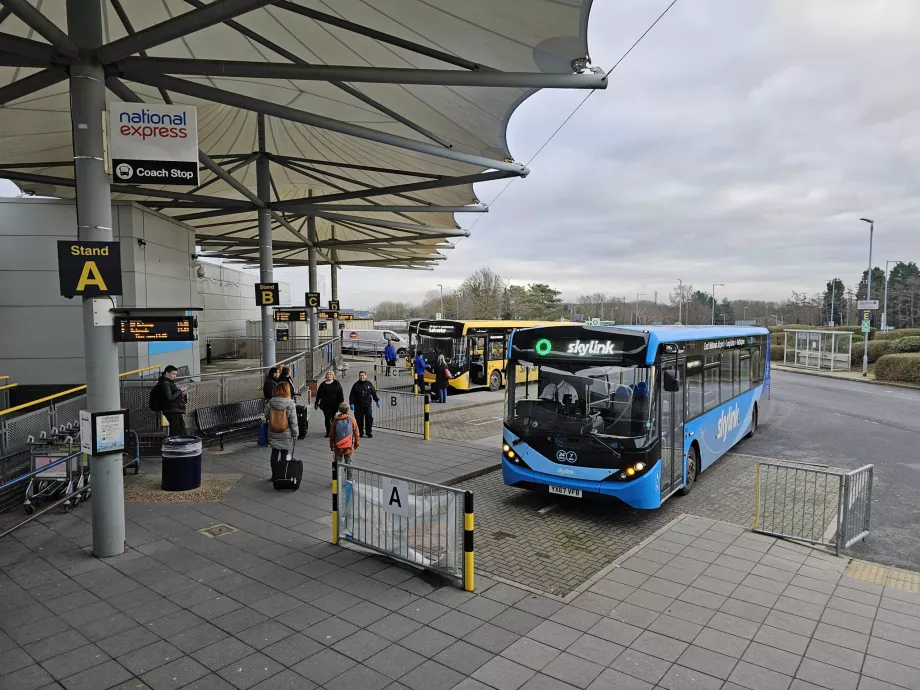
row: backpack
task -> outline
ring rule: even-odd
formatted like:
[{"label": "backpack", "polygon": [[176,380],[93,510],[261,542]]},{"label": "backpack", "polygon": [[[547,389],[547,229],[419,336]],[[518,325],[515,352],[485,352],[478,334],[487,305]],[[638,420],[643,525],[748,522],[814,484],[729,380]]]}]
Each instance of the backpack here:
[{"label": "backpack", "polygon": [[350,417],[347,416],[334,419],[333,434],[333,442],[336,449],[343,451],[352,449],[354,441],[353,436],[353,425]]},{"label": "backpack", "polygon": [[268,426],[270,431],[276,433],[282,433],[288,431],[289,427],[288,421],[287,410],[285,409],[278,409],[272,406],[269,406]]},{"label": "backpack", "polygon": [[162,403],[162,396],[160,393],[160,385],[159,383],[150,390],[148,406],[151,411],[158,412],[162,411],[163,408]]}]

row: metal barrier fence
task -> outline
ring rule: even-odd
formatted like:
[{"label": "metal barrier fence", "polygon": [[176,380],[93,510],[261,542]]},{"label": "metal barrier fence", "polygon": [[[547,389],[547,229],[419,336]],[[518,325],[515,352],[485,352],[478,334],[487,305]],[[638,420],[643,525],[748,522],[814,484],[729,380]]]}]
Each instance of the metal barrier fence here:
[{"label": "metal barrier fence", "polygon": [[378,396],[380,400],[380,408],[374,412],[374,426],[379,428],[424,436],[425,441],[429,439],[430,400],[427,395],[417,395],[412,393],[392,390],[378,390]]},{"label": "metal barrier fence", "polygon": [[[246,336],[238,337],[216,337],[207,339],[206,354],[209,346],[211,360],[228,359],[261,359],[261,338]],[[289,357],[312,350],[309,337],[296,337],[288,340],[275,342],[276,356],[285,356]],[[332,344],[333,351],[332,358],[338,358],[342,357],[341,344],[341,339],[320,336],[317,351]]]},{"label": "metal barrier fence", "polygon": [[469,592],[474,590],[473,513],[473,493],[463,490],[390,474],[357,465],[334,462],[332,493],[332,542],[336,544],[342,539],[400,561],[438,573],[458,583]]},{"label": "metal barrier fence", "polygon": [[855,470],[848,470],[816,464],[789,461],[775,462],[756,462],[755,492],[755,514],[752,530],[764,534],[831,548],[836,554],[869,535],[870,523],[873,465],[867,465]]},{"label": "metal barrier fence", "polygon": [[19,385],[16,383],[9,383],[8,377],[4,376],[0,378],[0,410],[4,410],[10,407],[10,391]]},{"label": "metal barrier fence", "polygon": [[398,360],[396,366],[388,366],[384,363],[375,363],[373,371],[374,383],[375,387],[379,390],[391,390],[407,392],[415,392],[415,377],[412,368],[405,366],[404,360]]}]

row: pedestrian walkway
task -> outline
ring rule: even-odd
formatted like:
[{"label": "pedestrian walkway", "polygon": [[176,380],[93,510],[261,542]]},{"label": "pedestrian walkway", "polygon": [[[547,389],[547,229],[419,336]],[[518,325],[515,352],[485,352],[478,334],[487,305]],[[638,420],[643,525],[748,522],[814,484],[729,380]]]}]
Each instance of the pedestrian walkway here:
[{"label": "pedestrian walkway", "polygon": [[920,389],[920,386],[912,384],[896,382],[878,379],[872,370],[868,371],[866,376],[864,377],[861,370],[855,369],[840,371],[831,371],[807,369],[799,367],[788,366],[775,363],[771,363],[771,369],[777,371],[829,378],[847,381],[907,388]]},{"label": "pedestrian walkway", "polygon": [[[0,543],[0,687],[4,689],[225,689],[324,688],[328,690],[559,690],[586,689],[855,690],[920,687],[920,581],[916,574],[882,569],[748,532],[741,527],[690,516],[678,517],[564,599],[479,575],[473,594],[381,559],[329,544],[329,458],[315,432],[300,444],[306,467],[303,490],[278,494],[270,486],[265,452],[246,445],[209,455],[206,472],[242,475],[221,501],[194,503],[128,503],[128,552],[105,562],[91,557],[90,507],[48,515]],[[400,451],[401,436],[381,433],[362,445],[364,462],[417,476],[427,468],[420,448],[437,449],[444,461],[428,463],[426,477],[446,481],[466,465],[461,456],[494,454],[467,444],[411,441],[412,454]],[[228,526],[212,537],[202,531],[219,524]]]}]

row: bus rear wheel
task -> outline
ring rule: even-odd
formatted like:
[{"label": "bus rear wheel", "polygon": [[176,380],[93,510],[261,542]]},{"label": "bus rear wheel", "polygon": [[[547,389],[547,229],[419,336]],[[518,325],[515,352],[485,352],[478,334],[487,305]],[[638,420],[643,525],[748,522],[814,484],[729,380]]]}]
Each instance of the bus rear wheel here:
[{"label": "bus rear wheel", "polygon": [[502,383],[502,377],[500,371],[497,370],[493,370],[490,376],[489,381],[489,387],[490,391],[496,391],[500,390]]},{"label": "bus rear wheel", "polygon": [[756,403],[753,408],[751,418],[750,429],[746,437],[746,438],[750,439],[754,437],[756,433],[758,421],[758,411]]},{"label": "bus rear wheel", "polygon": [[695,446],[691,445],[687,456],[686,479],[686,483],[679,491],[680,495],[684,496],[689,494],[692,490],[697,477],[699,466],[698,452]]}]

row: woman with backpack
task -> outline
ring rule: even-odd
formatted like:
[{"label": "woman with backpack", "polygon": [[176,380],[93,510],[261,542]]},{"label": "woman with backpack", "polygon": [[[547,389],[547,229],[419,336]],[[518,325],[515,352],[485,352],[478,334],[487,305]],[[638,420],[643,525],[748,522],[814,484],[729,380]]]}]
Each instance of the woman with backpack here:
[{"label": "woman with backpack", "polygon": [[325,374],[325,380],[317,388],[316,399],[314,405],[315,409],[322,409],[324,417],[325,429],[325,434],[328,438],[331,423],[333,418],[337,414],[340,404],[345,401],[343,388],[340,382],[336,380],[334,372],[330,371]]},{"label": "woman with backpack", "polygon": [[334,455],[334,460],[347,465],[351,463],[355,451],[359,446],[360,435],[356,420],[349,415],[349,403],[343,402],[338,406],[338,413],[332,421],[328,436],[330,443],[330,448]]},{"label": "woman with backpack", "polygon": [[438,398],[435,402],[446,403],[448,382],[452,377],[445,358],[443,354],[439,354],[435,368],[435,389],[437,390]]},{"label": "woman with backpack", "polygon": [[270,461],[274,478],[277,468],[286,463],[293,448],[293,443],[299,432],[295,403],[291,397],[291,388],[287,382],[280,382],[274,389],[272,398],[267,402],[265,414],[267,425],[267,434],[268,444],[272,450]]}]

